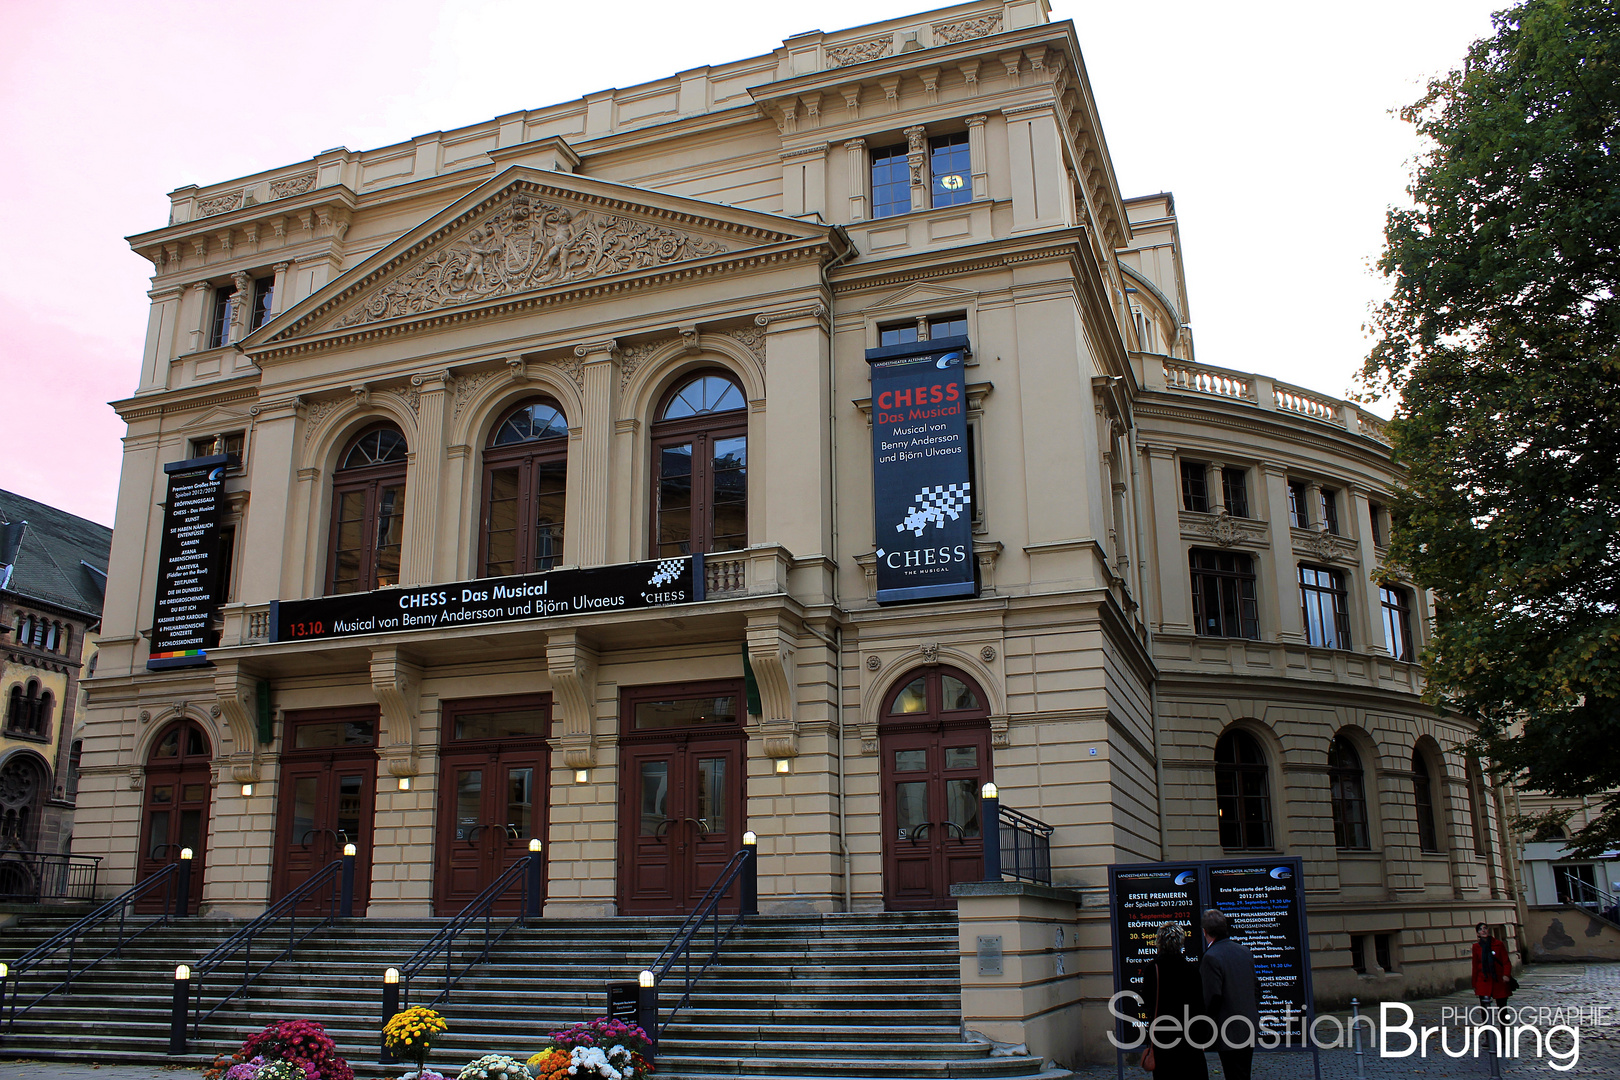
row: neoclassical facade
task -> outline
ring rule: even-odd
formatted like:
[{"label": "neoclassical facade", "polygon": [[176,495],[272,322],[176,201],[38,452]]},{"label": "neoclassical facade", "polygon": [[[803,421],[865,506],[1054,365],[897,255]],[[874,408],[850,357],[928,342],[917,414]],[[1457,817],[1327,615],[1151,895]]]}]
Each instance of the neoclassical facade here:
[{"label": "neoclassical facade", "polygon": [[[106,855],[104,876],[125,883],[192,845],[205,912],[253,914],[354,840],[368,917],[453,912],[538,837],[546,844],[546,914],[607,916],[685,911],[748,830],[759,834],[761,907],[782,913],[944,907],[976,864],[979,786],[993,779],[1006,803],[1051,825],[1054,880],[1081,896],[1079,986],[1101,1032],[1109,986],[1106,866],[1120,862],[1278,851],[1306,860],[1318,996],[1363,999],[1453,986],[1475,921],[1512,922],[1495,798],[1457,749],[1470,732],[1422,707],[1416,657],[1430,614],[1422,591],[1379,577],[1391,467],[1377,421],[1349,403],[1194,361],[1173,201],[1119,193],[1072,24],[1048,22],[1042,0],[980,1],[843,31],[798,35],[770,53],[360,153],[342,149],[255,176],[174,192],[171,224],[130,238],[154,266],[150,327],[136,393],[116,404],[128,427],[100,669],[93,683],[75,851]],[[874,503],[870,351],[961,337],[972,543],[939,558],[971,567],[972,596],[879,604],[877,574],[896,527]],[[220,610],[205,666],[149,670],[167,463],[226,454]],[[702,599],[619,610],[540,605],[532,617],[480,623],[445,614],[478,605],[482,580],[676,563],[701,554]],[[336,637],[318,619],[284,626],[273,605],[328,596],[388,607],[388,616]]]}]

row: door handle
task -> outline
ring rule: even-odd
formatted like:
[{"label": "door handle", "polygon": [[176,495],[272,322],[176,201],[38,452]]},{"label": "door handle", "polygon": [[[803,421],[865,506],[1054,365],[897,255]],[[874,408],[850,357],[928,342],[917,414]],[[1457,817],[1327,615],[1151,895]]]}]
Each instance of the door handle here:
[{"label": "door handle", "polygon": [[479,823],[474,826],[468,831],[467,838],[467,843],[469,847],[476,847],[476,838],[479,832],[485,829],[487,825],[483,823]]},{"label": "door handle", "polygon": [[711,831],[706,824],[706,820],[686,817],[681,820],[697,825],[703,835],[708,835]]},{"label": "door handle", "polygon": [[655,838],[662,839],[666,830],[679,819],[665,818],[656,829],[654,834]]},{"label": "door handle", "polygon": [[506,823],[497,827],[501,829],[503,846],[512,841],[517,841],[521,839],[521,832],[518,826],[513,823]]},{"label": "door handle", "polygon": [[913,827],[907,834],[907,839],[914,844],[931,828],[934,823],[930,822],[925,822]]},{"label": "door handle", "polygon": [[951,820],[945,820],[940,824],[953,830],[954,828],[957,839],[966,839],[966,832],[965,827]]}]

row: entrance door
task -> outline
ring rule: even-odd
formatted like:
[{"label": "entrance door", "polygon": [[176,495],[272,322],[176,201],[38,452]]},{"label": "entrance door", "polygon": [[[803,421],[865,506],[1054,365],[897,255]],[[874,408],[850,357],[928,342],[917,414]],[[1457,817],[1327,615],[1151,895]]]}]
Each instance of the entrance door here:
[{"label": "entrance door", "polygon": [[[692,910],[740,848],[744,830],[746,746],[740,722],[741,684],[729,682],[639,689],[625,692],[620,716],[630,731],[621,736],[620,809],[620,911],[626,913],[686,913]],[[722,902],[722,910],[737,910],[735,894]]]},{"label": "entrance door", "polygon": [[[528,856],[530,839],[545,839],[549,757],[545,738],[551,710],[550,694],[518,697],[471,699],[444,702],[435,888],[436,914],[454,916],[518,860]],[[512,890],[494,908],[499,913],[517,914],[521,896],[520,887]]]},{"label": "entrance door", "polygon": [[954,909],[951,884],[980,880],[984,866],[980,789],[991,777],[990,739],[983,694],[964,673],[946,667],[906,675],[889,695],[880,727],[886,907],[891,910]]},{"label": "entrance door", "polygon": [[[193,849],[190,910],[196,912],[201,901],[207,856],[208,820],[211,791],[210,759],[211,751],[207,735],[195,720],[179,719],[158,737],[147,760],[143,799],[141,848],[137,875],[140,880],[179,860],[183,848]],[[162,909],[162,892],[142,899],[140,910],[153,913]]]},{"label": "entrance door", "polygon": [[[273,899],[284,897],[333,860],[341,857],[345,844],[356,845],[354,914],[364,914],[371,877],[372,831],[377,762],[375,749],[378,709],[374,707],[289,712],[285,717],[273,877]],[[320,901],[310,900],[299,909],[315,912]]]}]

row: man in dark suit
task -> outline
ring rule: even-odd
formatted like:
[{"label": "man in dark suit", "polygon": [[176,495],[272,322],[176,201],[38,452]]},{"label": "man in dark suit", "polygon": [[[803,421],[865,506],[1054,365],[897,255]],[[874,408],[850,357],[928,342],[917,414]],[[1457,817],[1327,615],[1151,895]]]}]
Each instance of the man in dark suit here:
[{"label": "man in dark suit", "polygon": [[1206,948],[1199,968],[1207,1011],[1215,1023],[1219,1033],[1217,1049],[1227,1080],[1250,1080],[1255,1041],[1258,1031],[1260,990],[1252,955],[1247,949],[1230,939],[1230,925],[1226,916],[1214,908],[1203,913],[1202,925]]}]

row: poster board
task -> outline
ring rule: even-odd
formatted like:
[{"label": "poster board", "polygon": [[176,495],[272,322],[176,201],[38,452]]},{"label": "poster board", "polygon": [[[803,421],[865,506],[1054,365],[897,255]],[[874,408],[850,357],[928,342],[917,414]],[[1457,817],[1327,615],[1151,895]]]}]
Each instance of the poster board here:
[{"label": "poster board", "polygon": [[224,474],[232,457],[221,454],[164,464],[169,479],[164,511],[148,667],[149,671],[207,665],[207,649],[215,645],[216,632],[211,628],[228,569],[218,565]]}]

